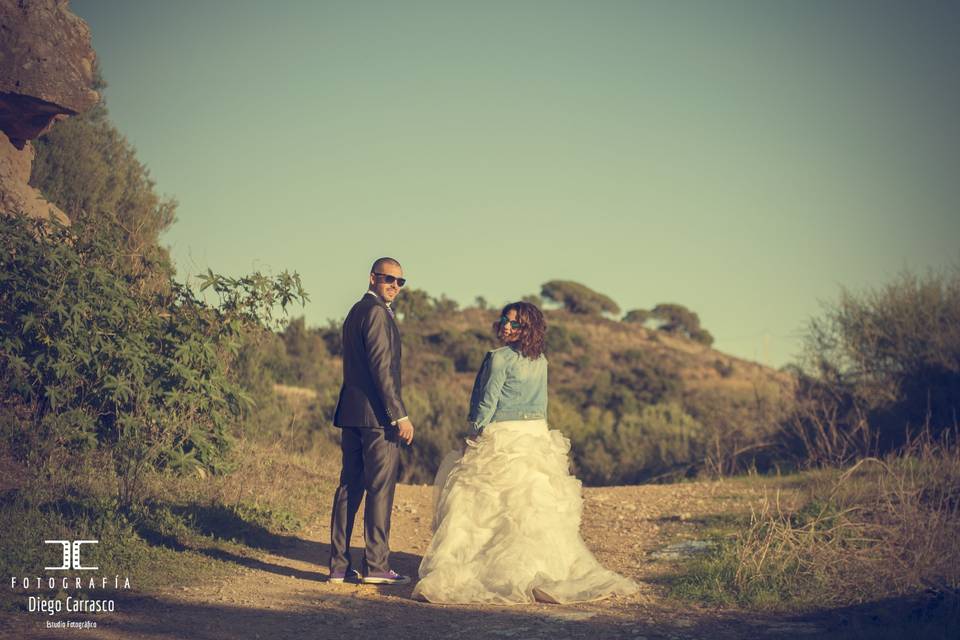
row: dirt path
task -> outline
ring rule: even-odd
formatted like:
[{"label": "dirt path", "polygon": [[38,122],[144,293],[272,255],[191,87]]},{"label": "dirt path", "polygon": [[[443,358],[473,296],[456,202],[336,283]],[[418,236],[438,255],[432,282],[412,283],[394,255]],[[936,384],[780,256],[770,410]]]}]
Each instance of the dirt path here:
[{"label": "dirt path", "polygon": [[[693,606],[667,598],[664,577],[671,573],[672,562],[651,557],[650,552],[676,540],[694,536],[703,526],[705,516],[749,511],[749,501],[758,499],[763,490],[723,482],[585,489],[584,539],[603,564],[642,583],[638,595],[582,605],[476,606],[438,606],[411,600],[411,586],[389,587],[326,583],[329,532],[322,522],[282,546],[252,557],[229,558],[245,566],[241,574],[221,584],[170,590],[158,596],[120,601],[118,613],[86,617],[99,622],[96,630],[36,630],[20,637],[80,637],[125,640],[192,638],[207,640],[234,638],[470,638],[588,638],[592,640],[611,638],[753,638],[809,636],[828,631],[823,624]],[[430,537],[432,487],[400,485],[397,494],[392,538],[393,564],[401,572],[414,575]],[[362,546],[361,531],[355,533],[354,547]]]}]

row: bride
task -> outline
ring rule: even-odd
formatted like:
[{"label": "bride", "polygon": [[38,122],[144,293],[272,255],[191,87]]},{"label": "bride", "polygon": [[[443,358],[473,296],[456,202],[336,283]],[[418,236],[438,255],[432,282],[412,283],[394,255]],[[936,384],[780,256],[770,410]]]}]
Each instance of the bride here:
[{"label": "bride", "polygon": [[582,509],[581,482],[568,473],[569,439],[547,426],[547,361],[543,353],[546,327],[541,311],[531,303],[519,302],[507,305],[494,329],[504,346],[488,353],[475,380],[468,417],[472,433],[462,457],[446,460],[437,475],[439,493],[434,520],[434,535],[419,568],[420,579],[412,594],[429,602],[511,604],[539,601],[557,603],[581,602],[634,593],[638,587],[634,582],[602,567],[583,543],[579,531]]}]

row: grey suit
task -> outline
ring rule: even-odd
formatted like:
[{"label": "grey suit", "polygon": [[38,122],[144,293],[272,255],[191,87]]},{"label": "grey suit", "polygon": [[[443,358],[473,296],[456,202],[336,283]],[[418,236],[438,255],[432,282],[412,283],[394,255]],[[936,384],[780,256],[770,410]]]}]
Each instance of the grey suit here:
[{"label": "grey suit", "polygon": [[334,425],[341,428],[342,467],[339,484],[334,497],[331,519],[330,574],[348,571],[352,566],[349,549],[349,543],[357,510],[365,492],[364,530],[365,550],[361,570],[363,575],[389,571],[389,537],[392,508],[399,467],[400,438],[394,421],[407,415],[402,399],[400,334],[392,313],[378,296],[368,293],[352,307],[344,322],[342,333],[343,382],[334,418]]}]

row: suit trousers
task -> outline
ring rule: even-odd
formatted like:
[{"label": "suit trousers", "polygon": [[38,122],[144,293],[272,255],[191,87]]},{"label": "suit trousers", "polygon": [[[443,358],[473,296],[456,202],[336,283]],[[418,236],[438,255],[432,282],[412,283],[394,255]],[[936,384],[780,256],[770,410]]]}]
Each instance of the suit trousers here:
[{"label": "suit trousers", "polygon": [[391,516],[399,468],[400,441],[396,427],[380,428],[341,427],[342,467],[339,484],[334,495],[331,523],[330,573],[347,571],[352,568],[350,553],[350,540],[357,511],[365,492],[364,527],[365,548],[361,570],[362,575],[389,571],[389,540]]}]

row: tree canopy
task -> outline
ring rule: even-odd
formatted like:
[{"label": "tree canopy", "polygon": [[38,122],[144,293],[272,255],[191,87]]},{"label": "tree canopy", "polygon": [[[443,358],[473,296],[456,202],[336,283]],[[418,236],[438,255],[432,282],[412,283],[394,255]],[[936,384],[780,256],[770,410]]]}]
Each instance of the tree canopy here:
[{"label": "tree canopy", "polygon": [[635,309],[628,312],[623,318],[624,322],[644,324],[651,322],[655,323],[655,328],[675,335],[679,335],[708,346],[712,345],[714,339],[712,335],[700,325],[699,315],[682,305],[671,303],[660,303],[653,310]]},{"label": "tree canopy", "polygon": [[[87,113],[60,122],[33,143],[36,152],[30,183],[41,191],[46,199],[60,207],[70,218],[75,233],[82,237],[99,236],[118,245],[118,266],[131,273],[157,272],[157,281],[174,272],[167,250],[159,245],[159,236],[174,223],[177,203],[174,199],[158,195],[147,167],[137,159],[135,149],[111,122],[105,102],[101,102]],[[107,85],[96,72],[95,88],[101,91]]]},{"label": "tree canopy", "polygon": [[541,295],[550,301],[561,304],[569,311],[573,313],[588,315],[599,315],[604,312],[619,314],[620,308],[610,297],[595,291],[584,285],[573,281],[553,280],[542,285]]}]

